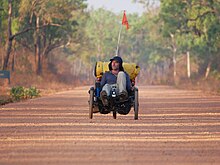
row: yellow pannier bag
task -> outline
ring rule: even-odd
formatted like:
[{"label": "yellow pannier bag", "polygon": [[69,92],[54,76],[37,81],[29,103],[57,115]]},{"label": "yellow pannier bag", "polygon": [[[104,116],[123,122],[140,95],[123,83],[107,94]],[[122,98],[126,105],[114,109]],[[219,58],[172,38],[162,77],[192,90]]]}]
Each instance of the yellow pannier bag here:
[{"label": "yellow pannier bag", "polygon": [[[123,67],[125,71],[126,72],[127,72],[130,77],[131,80],[134,81],[140,71],[140,67],[138,66],[134,63],[123,63]],[[105,72],[109,71],[109,67],[108,66],[110,62],[105,62],[100,61],[96,62],[96,63],[94,71],[94,75],[98,78],[101,78]]]}]

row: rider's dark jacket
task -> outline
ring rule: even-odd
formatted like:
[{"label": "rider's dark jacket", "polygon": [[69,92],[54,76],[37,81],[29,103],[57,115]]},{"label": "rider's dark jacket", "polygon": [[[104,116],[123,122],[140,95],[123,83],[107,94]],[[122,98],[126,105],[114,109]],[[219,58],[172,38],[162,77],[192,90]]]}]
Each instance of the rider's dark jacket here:
[{"label": "rider's dark jacket", "polygon": [[104,73],[104,74],[101,80],[101,87],[102,87],[106,84],[116,84],[117,82],[117,76],[115,75],[111,72],[112,70],[112,61],[115,60],[119,62],[119,71],[123,71],[126,75],[126,88],[128,92],[131,90],[131,83],[129,75],[125,72],[123,66],[122,67],[123,62],[121,58],[118,56],[116,56],[111,59],[110,60],[111,62],[109,64],[109,69],[110,71]]}]

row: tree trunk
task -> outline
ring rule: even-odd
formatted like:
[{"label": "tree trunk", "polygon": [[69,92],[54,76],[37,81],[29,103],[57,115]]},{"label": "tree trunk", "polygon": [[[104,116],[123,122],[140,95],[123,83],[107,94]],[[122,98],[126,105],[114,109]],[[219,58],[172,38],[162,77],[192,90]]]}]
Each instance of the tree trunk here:
[{"label": "tree trunk", "polygon": [[14,73],[14,69],[15,57],[15,52],[12,57],[12,62],[11,69]]},{"label": "tree trunk", "polygon": [[175,81],[177,73],[176,68],[176,49],[174,49],[173,52],[173,62],[174,68],[173,73],[174,79]]},{"label": "tree trunk", "polygon": [[[3,69],[4,61],[4,55],[1,51],[2,58],[1,56],[1,68],[0,69]],[[2,49],[2,38],[0,36],[0,49]]]},{"label": "tree trunk", "polygon": [[14,52],[12,58],[11,70],[14,71],[15,67],[15,63],[16,53],[16,39],[14,43],[13,52]]},{"label": "tree trunk", "polygon": [[3,70],[6,70],[8,66],[8,63],[12,47],[12,43],[13,39],[12,36],[11,23],[12,19],[11,21],[12,17],[11,19],[12,15],[12,0],[8,0],[8,31],[7,42],[7,46],[6,55],[4,59]]},{"label": "tree trunk", "polygon": [[170,34],[172,41],[172,45],[171,45],[173,53],[173,72],[174,84],[176,80],[177,71],[176,70],[176,53],[177,49],[175,40],[174,35],[175,34],[170,33]]},{"label": "tree trunk", "polygon": [[42,65],[41,60],[42,60],[41,56],[40,47],[40,38],[38,35],[38,37],[37,41],[38,39],[37,44],[37,72],[36,70],[37,75],[41,75],[42,73]]},{"label": "tree trunk", "polygon": [[41,51],[40,47],[41,49],[40,43],[41,45],[40,40],[40,35],[39,31],[40,21],[39,16],[36,16],[36,30],[37,28],[36,32],[36,36],[35,47],[35,63],[36,73],[37,75],[41,75],[42,74],[42,70],[41,57]]},{"label": "tree trunk", "polygon": [[12,46],[12,40],[8,40],[7,47],[6,55],[4,59],[3,70],[6,70],[8,66],[8,63],[11,52]]},{"label": "tree trunk", "polygon": [[187,77],[190,78],[191,76],[191,72],[190,59],[190,53],[191,52],[187,51]]},{"label": "tree trunk", "polygon": [[211,68],[211,61],[209,61],[209,62],[206,69],[205,78],[206,80],[208,78]]}]

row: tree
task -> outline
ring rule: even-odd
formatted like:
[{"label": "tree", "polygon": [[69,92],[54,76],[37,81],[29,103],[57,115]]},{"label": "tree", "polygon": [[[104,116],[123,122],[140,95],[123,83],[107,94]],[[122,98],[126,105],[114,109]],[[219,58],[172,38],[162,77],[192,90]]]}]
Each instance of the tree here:
[{"label": "tree", "polygon": [[101,8],[90,12],[90,18],[87,23],[86,28],[86,33],[88,36],[90,40],[91,45],[93,45],[93,51],[89,54],[93,54],[97,56],[95,57],[100,60],[108,59],[116,53],[116,49],[118,36],[118,32],[120,28],[121,18],[117,17],[115,14],[110,11],[105,11],[105,10]]},{"label": "tree", "polygon": [[[24,27],[29,26],[33,27],[34,25],[36,30],[31,35],[34,41],[35,58],[36,68],[35,66],[36,73],[40,75],[42,72],[42,62],[43,58],[47,58],[48,54],[54,49],[64,46],[71,43],[73,34],[76,32],[76,28],[78,25],[77,21],[77,17],[81,12],[82,14],[87,5],[83,4],[84,0],[71,1],[65,0],[64,1],[58,0],[48,1],[50,0],[38,0],[33,1],[23,0],[21,6],[22,11],[20,11],[22,18],[24,22],[29,20],[29,24],[24,24]],[[23,38],[21,43],[29,43],[30,35],[29,33],[26,37],[26,42]],[[32,48],[32,45],[27,47]]]},{"label": "tree", "polygon": [[[29,1],[27,0],[23,0],[12,2],[12,0],[8,0],[8,31],[7,48],[6,55],[4,61],[3,69],[7,69],[9,57],[11,52],[13,39],[16,37],[24,41],[25,40],[18,37],[32,30],[33,39],[35,47],[36,66],[36,70],[37,74],[41,74],[42,71],[41,68],[42,57],[46,56],[51,51],[56,48],[66,44],[71,41],[71,36],[76,30],[77,23],[76,18],[77,13],[82,12],[86,7],[83,0],[72,1],[64,0],[55,0],[51,1],[47,0],[46,1],[40,0]],[[17,22],[19,17],[20,24],[17,25],[17,28],[14,34],[12,30],[13,18]],[[30,37],[28,33],[27,45],[31,48]],[[16,17],[13,17],[13,11],[17,13]]]},{"label": "tree", "polygon": [[[219,27],[219,23],[220,3],[219,1],[205,0],[199,1],[193,0],[183,1],[177,0],[179,1],[168,0],[170,1],[161,1],[161,15],[164,21],[165,26],[176,29],[178,34],[178,38],[182,41],[178,43],[180,47],[185,47],[186,51],[190,50],[195,52],[196,54],[200,54],[199,56],[201,60],[207,61],[206,78],[210,70],[211,64],[216,60],[219,49],[219,36],[219,30],[217,30]],[[206,54],[202,56],[202,52]],[[205,51],[198,51],[202,49]],[[206,53],[208,48],[208,53]]]},{"label": "tree", "polygon": [[[7,5],[6,2],[8,1],[1,1],[0,4],[0,46],[1,50],[6,41],[6,36],[5,38],[6,34],[5,34],[7,27],[5,26],[6,24],[6,20],[7,20],[6,18],[7,14],[5,10],[5,9]],[[3,68],[4,60],[4,54],[1,52],[2,55],[1,56],[2,61],[1,62],[1,68],[2,66],[1,70]]]}]

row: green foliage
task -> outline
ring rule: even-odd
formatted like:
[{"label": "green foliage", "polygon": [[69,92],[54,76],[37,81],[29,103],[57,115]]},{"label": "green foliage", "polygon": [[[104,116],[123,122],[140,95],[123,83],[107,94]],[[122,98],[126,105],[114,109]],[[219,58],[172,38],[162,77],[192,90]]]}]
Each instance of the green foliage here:
[{"label": "green foliage", "polygon": [[113,12],[105,10],[101,8],[90,12],[90,17],[87,21],[85,29],[86,34],[90,40],[90,44],[92,48],[90,51],[90,57],[92,53],[93,54],[95,55],[97,59],[102,60],[106,60],[115,55],[116,48],[117,44],[118,34],[120,27],[120,22],[121,18],[117,17]]},{"label": "green foliage", "polygon": [[0,45],[2,41],[2,44],[5,44],[6,40],[6,35],[7,35],[6,31],[7,27],[7,10],[4,10],[7,8],[7,4],[6,1],[0,1],[0,40],[1,38]]},{"label": "green foliage", "polygon": [[10,97],[11,95],[12,100],[17,101],[25,99],[29,99],[40,96],[40,91],[35,87],[26,88],[22,86],[17,86],[19,87],[15,87],[11,88],[10,93]]},{"label": "green foliage", "polygon": [[[183,52],[190,51],[194,52],[194,54],[198,56],[201,61],[205,61],[205,64],[200,63],[202,68],[208,61],[214,64],[217,59],[219,60],[220,40],[220,30],[219,32],[220,24],[219,19],[220,5],[220,1],[204,0],[200,2],[196,0],[190,0],[186,1],[178,0],[161,0],[161,7],[160,18],[163,20],[164,24],[162,29],[164,36],[169,38],[169,34],[171,33],[175,35],[177,42],[177,48]],[[216,65],[212,65],[212,70],[216,69]]]},{"label": "green foliage", "polygon": [[220,81],[220,74],[218,70],[214,70],[211,74],[213,77]]},{"label": "green foliage", "polygon": [[[74,35],[78,32],[79,26],[78,20],[80,20],[79,16],[83,17],[84,15],[83,11],[86,7],[83,0],[72,1],[66,0],[40,0],[33,3],[28,0],[22,0],[20,5],[20,9],[21,29],[25,29],[31,26],[35,28],[36,24],[36,19],[39,18],[39,26],[46,26],[43,28],[38,29],[38,33],[35,31],[31,31],[18,38],[23,42],[21,43],[25,43],[30,48],[34,49],[34,45],[38,36],[40,37],[41,47],[45,50],[41,53],[45,53],[43,55],[47,56],[49,52],[58,47],[63,46],[68,43],[74,43]],[[30,42],[30,40],[33,41],[34,42]]]}]

